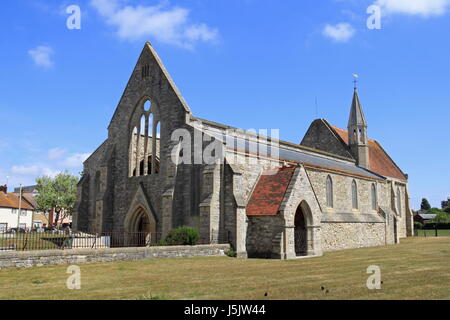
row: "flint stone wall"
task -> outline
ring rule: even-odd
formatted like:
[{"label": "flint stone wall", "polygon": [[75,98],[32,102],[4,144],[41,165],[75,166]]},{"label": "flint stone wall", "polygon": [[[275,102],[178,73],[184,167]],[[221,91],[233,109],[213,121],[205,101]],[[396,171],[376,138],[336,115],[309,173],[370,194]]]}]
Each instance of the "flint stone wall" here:
[{"label": "flint stone wall", "polygon": [[322,224],[322,251],[328,251],[346,249],[386,245],[385,227],[385,223],[356,223],[334,222],[326,222]]}]

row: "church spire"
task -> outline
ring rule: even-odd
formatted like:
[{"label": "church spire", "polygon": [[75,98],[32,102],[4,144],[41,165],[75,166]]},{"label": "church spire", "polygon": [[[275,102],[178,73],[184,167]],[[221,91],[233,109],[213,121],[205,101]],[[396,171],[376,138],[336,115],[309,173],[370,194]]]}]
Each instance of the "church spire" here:
[{"label": "church spire", "polygon": [[369,150],[368,143],[367,124],[361,104],[359,98],[356,86],[356,82],[355,84],[353,97],[348,124],[348,136],[349,146],[353,155],[357,161],[357,165],[362,167],[368,169],[370,168],[369,159]]},{"label": "church spire", "polygon": [[357,90],[355,86],[352,104],[350,114],[348,125],[348,127],[352,126],[353,125],[363,126],[367,127],[367,123],[365,119],[364,113],[359,98]]}]

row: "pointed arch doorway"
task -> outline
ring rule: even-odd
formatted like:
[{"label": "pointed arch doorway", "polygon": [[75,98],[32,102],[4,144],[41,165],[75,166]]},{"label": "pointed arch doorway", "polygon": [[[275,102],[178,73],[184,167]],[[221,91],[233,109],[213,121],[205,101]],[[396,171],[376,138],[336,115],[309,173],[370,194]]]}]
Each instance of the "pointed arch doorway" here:
[{"label": "pointed arch doorway", "polygon": [[297,208],[294,221],[295,223],[294,235],[295,249],[296,256],[306,256],[308,253],[308,227],[310,219],[309,218],[311,212],[307,203],[304,200]]},{"label": "pointed arch doorway", "polygon": [[127,240],[129,246],[137,246],[135,247],[149,246],[157,242],[156,235],[156,224],[154,219],[152,215],[148,213],[146,209],[140,206],[135,209],[131,215],[129,215],[125,222],[125,227],[128,234],[128,242]]}]

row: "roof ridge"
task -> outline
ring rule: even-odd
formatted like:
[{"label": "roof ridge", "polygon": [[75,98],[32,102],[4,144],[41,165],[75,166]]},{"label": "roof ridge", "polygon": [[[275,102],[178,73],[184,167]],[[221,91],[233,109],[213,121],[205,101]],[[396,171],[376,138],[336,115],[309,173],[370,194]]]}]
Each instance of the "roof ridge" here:
[{"label": "roof ridge", "polygon": [[191,113],[191,109],[179,90],[174,81],[156,51],[148,40],[146,42],[139,56],[131,74],[123,91],[116,108],[110,121],[108,128],[110,127],[112,122],[116,117],[119,111],[119,108],[124,98],[131,81],[135,75],[135,72],[139,63],[145,52],[149,51],[151,55],[155,60],[159,68],[166,78],[170,86],[174,91],[175,94],[179,99],[182,105],[186,112]]},{"label": "roof ridge", "polygon": [[[292,142],[280,139],[273,139],[270,137],[262,135],[256,133],[255,136],[258,137],[262,137],[267,138],[267,142],[274,141],[278,141],[280,144],[280,149],[283,145],[286,147],[298,148],[298,149],[314,153],[321,155],[331,157],[343,161],[351,162],[355,162],[354,159],[341,156],[326,151],[313,148],[305,146]],[[210,120],[198,117],[192,115],[191,118],[193,120],[198,120],[214,126],[220,127],[224,129],[229,129],[246,130],[244,129],[227,125]]]},{"label": "roof ridge", "polygon": [[332,126],[326,119],[323,119],[325,123],[332,131],[332,132],[343,145],[345,148],[349,153],[351,155],[350,149],[348,143],[345,141],[343,139],[336,131],[335,128],[339,129],[340,130],[347,131],[348,134],[348,131],[340,128],[336,126]]}]

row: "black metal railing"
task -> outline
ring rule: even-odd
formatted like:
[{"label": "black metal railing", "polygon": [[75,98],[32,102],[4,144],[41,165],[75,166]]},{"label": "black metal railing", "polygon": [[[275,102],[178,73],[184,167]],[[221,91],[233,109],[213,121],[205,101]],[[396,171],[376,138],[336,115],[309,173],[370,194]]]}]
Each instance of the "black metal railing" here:
[{"label": "black metal railing", "polygon": [[0,232],[0,251],[29,251],[36,250],[77,249],[88,248],[92,249],[107,248],[130,247],[146,247],[156,245],[162,236],[158,233],[132,232],[106,232],[98,233],[76,232],[67,232],[56,230],[51,232]]},{"label": "black metal railing", "polygon": [[414,236],[419,237],[450,237],[450,229],[415,229],[414,232]]},{"label": "black metal railing", "polygon": [[303,256],[307,255],[307,233],[306,229],[299,228],[294,231],[295,247],[295,251],[298,256]]}]

